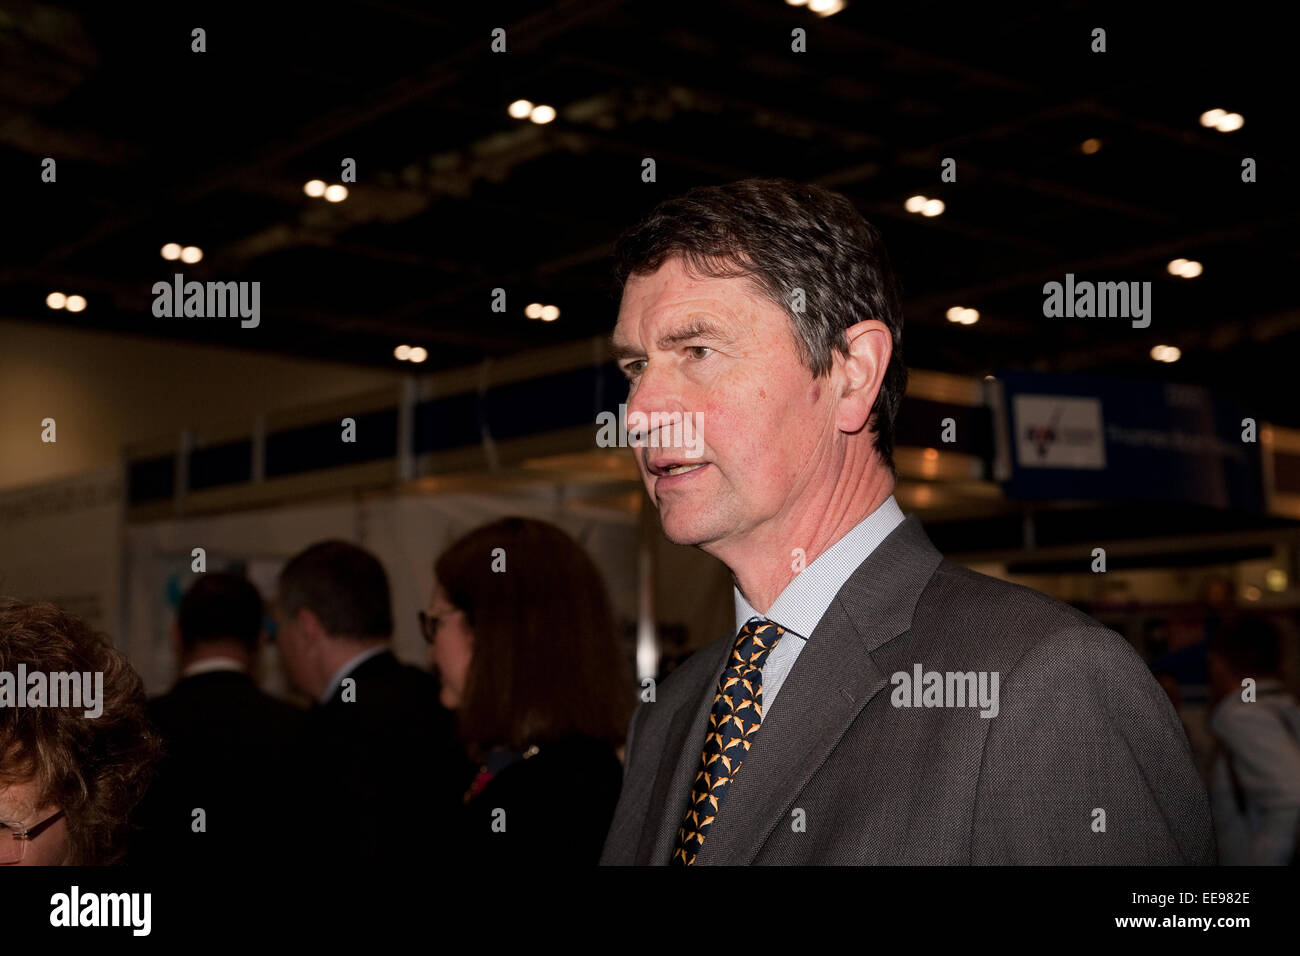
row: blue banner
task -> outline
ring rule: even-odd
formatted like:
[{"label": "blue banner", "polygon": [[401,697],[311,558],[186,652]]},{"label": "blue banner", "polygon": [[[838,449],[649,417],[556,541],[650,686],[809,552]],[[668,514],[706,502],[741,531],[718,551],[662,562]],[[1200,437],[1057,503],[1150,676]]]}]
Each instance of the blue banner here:
[{"label": "blue banner", "polygon": [[1012,470],[1003,490],[1009,497],[1027,499],[1055,498],[1170,501],[1263,512],[1264,500],[1256,420],[1248,410],[1199,386],[1006,371],[997,377],[1003,382]]}]

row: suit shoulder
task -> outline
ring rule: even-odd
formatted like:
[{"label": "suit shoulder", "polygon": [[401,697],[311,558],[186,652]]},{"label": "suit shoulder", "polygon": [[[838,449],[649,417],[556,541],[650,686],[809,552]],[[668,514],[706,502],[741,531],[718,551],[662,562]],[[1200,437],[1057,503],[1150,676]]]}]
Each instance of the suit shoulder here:
[{"label": "suit shoulder", "polygon": [[1141,661],[1125,639],[1078,609],[1034,589],[976,572],[944,559],[922,594],[914,622],[967,645],[976,644],[1006,670],[1023,657],[1045,655],[1083,665],[1100,661],[1132,663]]},{"label": "suit shoulder", "polygon": [[265,713],[287,723],[297,725],[305,721],[308,713],[302,708],[258,688],[258,700]]},{"label": "suit shoulder", "polygon": [[175,706],[174,698],[170,691],[165,693],[148,698],[146,702],[146,710],[151,719],[155,719],[161,714],[165,714]]},{"label": "suit shoulder", "polygon": [[427,700],[431,697],[436,700],[439,685],[437,680],[431,673],[413,665],[399,661],[395,666],[377,673],[369,672],[359,672],[355,674],[358,687],[371,688],[377,690],[393,701]]},{"label": "suit shoulder", "polygon": [[982,614],[988,614],[998,619],[1032,615],[1042,620],[1044,629],[1054,629],[1075,626],[1101,627],[1098,623],[1078,609],[1039,591],[978,572],[944,559],[940,564],[923,599],[927,597],[947,603],[961,603]]},{"label": "suit shoulder", "polygon": [[146,703],[146,713],[150,722],[157,730],[166,735],[171,733],[177,720],[181,705],[170,691],[161,695],[149,698]]}]

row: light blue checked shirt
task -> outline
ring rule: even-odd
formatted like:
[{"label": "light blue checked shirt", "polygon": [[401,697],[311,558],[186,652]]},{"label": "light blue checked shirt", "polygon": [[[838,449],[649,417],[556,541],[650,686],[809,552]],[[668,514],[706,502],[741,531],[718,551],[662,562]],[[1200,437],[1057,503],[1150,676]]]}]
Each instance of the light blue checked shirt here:
[{"label": "light blue checked shirt", "polygon": [[752,617],[764,617],[782,626],[786,631],[762,666],[763,694],[763,713],[767,713],[811,634],[838,592],[858,567],[905,518],[892,494],[874,511],[796,575],[776,599],[766,615],[761,615],[750,605],[737,588],[733,587],[736,625],[736,633]]}]

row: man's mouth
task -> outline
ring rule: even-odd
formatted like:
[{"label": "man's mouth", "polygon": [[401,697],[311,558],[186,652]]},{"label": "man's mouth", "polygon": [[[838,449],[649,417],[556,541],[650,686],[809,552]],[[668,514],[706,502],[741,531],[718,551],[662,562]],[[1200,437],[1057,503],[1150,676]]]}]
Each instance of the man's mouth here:
[{"label": "man's mouth", "polygon": [[668,459],[661,459],[654,461],[647,461],[647,469],[657,477],[669,477],[687,473],[700,468],[709,463],[696,461],[676,461]]}]

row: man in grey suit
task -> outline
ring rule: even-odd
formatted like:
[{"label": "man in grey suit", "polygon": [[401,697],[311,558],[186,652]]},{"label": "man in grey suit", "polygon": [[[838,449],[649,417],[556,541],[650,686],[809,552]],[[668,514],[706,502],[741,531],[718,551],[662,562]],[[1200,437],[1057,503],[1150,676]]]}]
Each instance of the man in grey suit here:
[{"label": "man in grey suit", "polygon": [[[783,180],[748,180],[669,199],[620,240],[616,254],[623,293],[612,349],[630,384],[627,413],[639,467],[669,540],[702,548],[733,572],[737,631],[693,654],[637,709],[629,729],[623,790],[602,856],[603,864],[1212,864],[1215,857],[1208,802],[1176,714],[1144,664],[1121,637],[1053,598],[954,566],[934,549],[915,517],[904,518],[893,498],[892,425],[906,385],[899,290],[879,235],[842,195]],[[702,430],[689,450],[681,439],[689,422]]]}]

